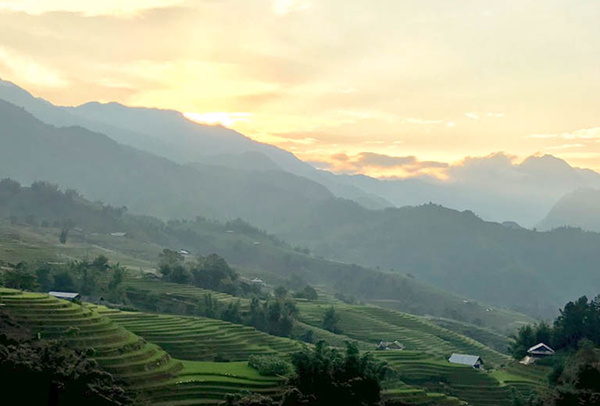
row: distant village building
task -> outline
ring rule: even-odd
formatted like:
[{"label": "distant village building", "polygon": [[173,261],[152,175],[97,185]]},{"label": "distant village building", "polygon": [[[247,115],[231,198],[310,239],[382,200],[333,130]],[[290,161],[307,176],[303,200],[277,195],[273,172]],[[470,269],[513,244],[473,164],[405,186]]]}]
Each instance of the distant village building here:
[{"label": "distant village building", "polygon": [[527,353],[531,356],[538,357],[544,357],[549,356],[554,354],[555,352],[552,348],[547,345],[543,343],[540,343],[528,349]]},{"label": "distant village building", "polygon": [[543,343],[538,344],[528,349],[527,354],[523,359],[519,362],[524,365],[530,365],[534,363],[538,359],[544,358],[555,354],[555,352],[552,348],[547,345]]},{"label": "distant village building", "polygon": [[128,234],[125,232],[114,232],[109,234],[112,236],[115,237],[124,237]]},{"label": "distant village building", "polygon": [[188,251],[184,249],[181,249],[177,252],[180,254],[186,256],[190,255],[192,254]]},{"label": "distant village building", "polygon": [[258,278],[253,278],[251,281],[252,284],[257,284],[264,285],[264,284],[263,280],[262,280]]},{"label": "distant village building", "polygon": [[476,369],[480,369],[483,368],[484,363],[481,357],[476,355],[472,355],[462,354],[453,353],[448,360],[451,363],[465,365],[470,366]]},{"label": "distant village building", "polygon": [[380,342],[377,347],[377,350],[382,350],[387,351],[385,350],[396,351],[401,351],[405,349],[405,348],[404,344],[403,344],[396,340],[397,341],[391,342]]},{"label": "distant village building", "polygon": [[81,295],[79,293],[71,292],[50,291],[48,294],[51,296],[61,299],[71,301],[73,302],[82,300],[81,299]]}]

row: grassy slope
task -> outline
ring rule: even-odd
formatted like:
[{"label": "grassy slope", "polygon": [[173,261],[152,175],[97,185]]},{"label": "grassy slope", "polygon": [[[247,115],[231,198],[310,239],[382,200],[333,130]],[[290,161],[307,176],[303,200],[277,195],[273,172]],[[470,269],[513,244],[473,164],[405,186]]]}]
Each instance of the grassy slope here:
[{"label": "grassy slope", "polygon": [[[527,397],[533,391],[543,392],[545,388],[544,377],[549,371],[542,369],[523,368],[504,355],[470,338],[437,325],[429,319],[368,305],[347,305],[330,296],[325,295],[318,302],[299,300],[300,320],[293,331],[299,335],[307,328],[313,329],[316,339],[324,339],[334,346],[341,346],[344,340],[356,340],[363,350],[373,350],[379,340],[400,340],[406,344],[408,351],[398,352],[375,352],[376,356],[383,359],[399,371],[401,382],[390,383],[384,395],[390,397],[399,397],[417,404],[430,400],[419,387],[456,396],[473,404],[487,406],[509,404],[511,397],[511,386]],[[208,291],[190,286],[163,283],[155,280],[135,279],[127,282],[128,287],[155,293],[160,300],[169,301],[174,299],[193,302],[202,298]],[[450,364],[444,359],[452,352],[472,353],[481,355],[494,373],[483,373],[469,368]],[[321,324],[324,312],[333,304],[340,317],[341,334],[333,334],[322,329]],[[144,322],[148,339],[165,329],[160,325]],[[221,303],[227,303],[237,299],[223,293],[213,293],[213,297]],[[444,398],[443,402],[434,396],[442,404],[451,404],[455,400]],[[142,320],[151,317],[146,315],[137,315],[138,320]],[[400,390],[406,387],[406,383],[412,385],[406,390]],[[248,303],[242,299],[242,308]],[[235,351],[241,349],[234,345]],[[165,320],[170,317],[162,315]]]},{"label": "grassy slope", "polygon": [[[263,235],[247,230],[229,230],[225,225],[201,222],[169,229],[169,233],[160,232],[161,240],[171,248],[185,248],[196,254],[204,255],[215,252],[223,256],[244,276],[251,278],[257,276],[271,285],[284,284],[294,275],[331,293],[341,291],[377,305],[415,314],[449,318],[464,322],[476,322],[502,333],[512,332],[521,324],[534,321],[529,317],[503,309],[491,307],[465,299],[409,277],[371,270],[324,260],[300,253]],[[154,262],[163,247],[153,241],[156,237],[151,237],[150,233],[134,232],[128,237],[114,237],[104,233],[72,230],[67,245],[58,244],[59,229],[23,226],[12,226],[5,222],[0,222],[0,260],[15,262],[25,259],[29,261],[53,261],[64,262],[71,259],[92,258],[100,254],[106,255],[114,262],[118,262],[135,270],[154,268]],[[187,243],[181,242],[179,233],[185,235]],[[383,297],[374,297],[377,291]],[[469,334],[469,328],[462,331]]]},{"label": "grassy slope", "polygon": [[[314,331],[316,339],[324,339],[334,346],[342,346],[344,340],[357,340],[362,350],[371,350],[379,340],[399,340],[405,343],[410,351],[399,353],[375,353],[400,372],[401,381],[388,383],[383,396],[401,398],[406,402],[423,405],[428,404],[454,405],[460,403],[454,396],[476,405],[500,405],[508,403],[511,386],[527,395],[533,390],[544,390],[543,376],[547,371],[520,368],[509,363],[507,357],[478,342],[457,332],[469,328],[479,328],[478,333],[487,332],[496,338],[498,334],[463,322],[453,321],[443,324],[451,329],[442,327],[435,320],[369,305],[347,305],[320,289],[321,297],[317,302],[299,301],[301,320],[294,325],[294,333],[300,336],[308,327]],[[112,363],[122,370],[129,370],[131,363],[140,369],[144,364],[144,359],[153,360],[161,359],[157,352],[166,349],[171,355],[187,361],[168,361],[179,365],[177,374],[148,391],[154,402],[164,405],[205,404],[218,401],[227,393],[237,392],[243,388],[275,394],[280,383],[247,380],[239,370],[249,355],[255,353],[285,353],[295,348],[295,343],[289,340],[273,337],[249,328],[204,318],[109,311],[103,310],[112,322],[144,337],[150,344],[134,350],[131,356],[108,358],[103,362]],[[125,238],[117,238],[104,235],[87,235],[84,243],[72,238],[67,245],[57,244],[57,230],[19,227],[3,227],[1,235],[0,258],[15,261],[27,254],[37,260],[64,260],[94,256],[103,253],[135,269],[150,269],[152,262],[134,256],[149,258],[160,250],[160,246]],[[128,290],[152,292],[166,305],[175,302],[191,302],[202,299],[205,293],[209,293],[222,304],[238,299],[222,293],[212,292],[190,286],[173,284],[140,278],[126,280]],[[507,364],[507,368],[486,374],[450,365],[443,359],[451,352],[479,353],[491,364]],[[341,317],[340,325],[344,334],[333,334],[320,328],[323,313],[331,304],[335,306]],[[213,352],[243,363],[211,363]],[[216,371],[230,365],[234,370],[207,376],[206,369]],[[105,320],[92,306],[85,310]],[[130,341],[134,344],[136,335],[127,332]],[[466,385],[460,376],[468,376]],[[252,276],[254,271],[241,270]],[[447,381],[447,385],[439,385],[439,381]],[[247,301],[242,300],[242,307],[247,306]],[[75,327],[81,320],[73,320]]]}]

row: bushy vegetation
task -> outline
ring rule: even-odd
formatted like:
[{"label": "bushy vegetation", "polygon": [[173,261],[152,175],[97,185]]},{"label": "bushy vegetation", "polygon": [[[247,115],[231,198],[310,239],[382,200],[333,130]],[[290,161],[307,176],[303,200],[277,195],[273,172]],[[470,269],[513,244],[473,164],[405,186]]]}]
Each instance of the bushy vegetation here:
[{"label": "bushy vegetation", "polygon": [[577,300],[566,304],[552,325],[544,322],[534,325],[523,326],[514,337],[509,349],[514,358],[520,359],[527,354],[527,349],[541,342],[551,346],[554,350],[572,350],[576,349],[580,340],[585,339],[589,340],[596,345],[600,345],[600,296],[590,301],[584,296]]},{"label": "bushy vegetation", "polygon": [[316,290],[312,287],[310,285],[306,285],[305,288],[298,292],[296,292],[294,296],[298,298],[302,298],[310,300],[318,300],[318,294]]},{"label": "bushy vegetation", "polygon": [[347,342],[345,354],[329,347],[322,340],[312,349],[307,348],[302,351],[292,355],[292,360],[296,373],[290,382],[300,393],[302,398],[310,399],[309,404],[314,406],[340,404],[351,406],[355,405],[359,406],[373,405],[379,402],[381,389],[380,383],[387,371],[384,363],[374,360],[369,352],[360,356],[358,349],[355,344]]},{"label": "bushy vegetation", "polygon": [[322,324],[323,328],[333,333],[338,334],[342,332],[339,327],[340,317],[336,312],[334,307],[332,306],[328,308],[324,315],[323,322]]},{"label": "bushy vegetation", "polygon": [[260,287],[241,281],[237,272],[229,266],[225,259],[216,254],[211,254],[205,257],[199,255],[194,262],[185,264],[183,255],[175,251],[165,248],[159,257],[159,270],[167,281],[184,284],[191,284],[202,288],[221,292],[239,296],[246,296],[252,294],[260,294]]},{"label": "bushy vegetation", "polygon": [[251,355],[248,361],[248,365],[256,369],[261,375],[270,376],[285,376],[289,375],[292,370],[292,366],[288,362],[277,356],[273,356]]},{"label": "bushy vegetation", "polygon": [[243,406],[298,406],[302,405],[311,406],[329,406],[333,405],[356,406],[367,406],[379,404],[381,399],[381,382],[388,371],[385,363],[375,360],[370,353],[360,355],[357,346],[347,341],[345,353],[328,346],[321,340],[313,349],[306,347],[302,351],[292,354],[292,363],[294,367],[294,374],[289,381],[290,389],[286,392],[281,401],[277,402],[270,398],[253,395],[232,397],[228,399],[228,405]]},{"label": "bushy vegetation", "polygon": [[0,380],[2,384],[2,395],[5,400],[12,400],[15,404],[32,405],[71,406],[89,405],[94,406],[116,406],[133,404],[133,399],[128,395],[120,384],[116,382],[110,374],[100,369],[88,352],[70,349],[63,343],[56,341],[36,340],[30,332],[17,324],[0,311]]},{"label": "bushy vegetation", "polygon": [[64,264],[50,264],[46,263],[34,265],[30,265],[23,261],[15,265],[11,264],[5,264],[5,270],[0,281],[5,287],[24,290],[47,292],[51,290],[71,292],[77,292],[85,296],[91,297],[97,300],[102,299],[115,303],[121,303],[126,300],[124,291],[120,288],[126,274],[126,269],[118,264],[110,264],[107,256],[101,255],[91,261],[87,260],[75,261]]}]

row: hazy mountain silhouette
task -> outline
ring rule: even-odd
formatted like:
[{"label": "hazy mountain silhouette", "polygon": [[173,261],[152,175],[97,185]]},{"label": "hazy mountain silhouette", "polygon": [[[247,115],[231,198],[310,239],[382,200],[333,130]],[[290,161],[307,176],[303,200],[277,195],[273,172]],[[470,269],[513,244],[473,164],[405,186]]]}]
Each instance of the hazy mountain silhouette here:
[{"label": "hazy mountain silhouette", "polygon": [[600,190],[596,189],[581,189],[566,195],[555,204],[546,216],[538,225],[538,229],[545,230],[561,227],[578,227],[585,230],[600,232]]},{"label": "hazy mountain silhouette", "polygon": [[218,218],[244,217],[258,224],[286,217],[296,206],[334,197],[324,186],[301,177],[282,171],[266,171],[257,176],[255,172],[198,164],[193,167],[182,165],[118,143],[106,136],[80,127],[54,127],[41,122],[23,109],[0,100],[0,177],[9,177],[27,185],[39,179],[54,182],[65,188],[75,188],[90,198],[117,205],[126,205],[134,211],[169,218],[189,218],[199,215]]},{"label": "hazy mountain silhouette", "polygon": [[600,258],[600,234],[565,229],[541,233],[483,221],[471,212],[460,212],[434,205],[396,209],[370,210],[353,201],[337,198],[319,183],[282,171],[264,168],[268,161],[258,158],[260,164],[251,171],[198,163],[184,165],[117,143],[105,135],[79,127],[57,128],[43,123],[21,108],[0,100],[0,177],[10,177],[24,184],[44,180],[57,183],[63,188],[76,188],[87,197],[117,206],[126,205],[132,212],[159,216],[164,219],[204,217],[222,219],[240,217],[272,232],[293,244],[310,248],[315,254],[345,262],[409,273],[440,287],[484,302],[517,308],[530,314],[550,316],[568,299],[583,294],[592,295],[600,289],[600,274],[596,271]]},{"label": "hazy mountain silhouette", "polygon": [[[354,200],[370,208],[381,208],[393,205],[378,196],[372,196],[355,186],[338,183],[334,175],[320,171],[298,159],[291,153],[274,146],[257,142],[235,131],[219,126],[203,125],[186,119],[180,112],[169,110],[129,107],[116,103],[106,103],[90,102],[77,107],[61,107],[39,98],[35,98],[25,90],[9,82],[0,80],[0,98],[23,108],[45,123],[57,126],[79,126],[105,134],[119,143],[166,158],[180,164],[191,162],[207,162],[221,166],[231,165],[237,158],[238,162],[234,164],[235,169],[256,169],[251,162],[249,168],[242,168],[242,164],[248,161],[248,153],[263,155],[276,164],[280,169],[321,183],[337,196]],[[230,159],[220,160],[224,155],[232,156]]]},{"label": "hazy mountain silhouette", "polygon": [[488,157],[467,159],[462,165],[454,166],[448,169],[449,180],[443,181],[431,178],[415,178],[403,180],[377,180],[361,175],[340,177],[344,181],[357,186],[366,191],[383,197],[399,207],[407,205],[416,205],[432,202],[459,210],[471,210],[484,219],[498,222],[514,221],[525,227],[533,227],[540,221],[543,214],[548,212],[554,203],[564,195],[580,188],[600,188],[600,174],[590,170],[574,168],[561,159],[549,155],[529,157],[520,164],[516,164],[505,154],[496,154]]}]

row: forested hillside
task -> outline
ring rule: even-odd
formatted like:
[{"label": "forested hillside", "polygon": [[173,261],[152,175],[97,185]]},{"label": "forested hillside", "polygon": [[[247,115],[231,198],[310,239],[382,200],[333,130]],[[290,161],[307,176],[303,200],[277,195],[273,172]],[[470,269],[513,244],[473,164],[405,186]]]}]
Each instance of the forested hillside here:
[{"label": "forested hillside", "polygon": [[[259,276],[270,284],[302,287],[307,283],[323,286],[333,294],[342,293],[348,300],[379,301],[385,306],[417,314],[426,314],[480,324],[501,330],[514,329],[513,321],[529,321],[527,317],[497,309],[493,313],[485,310],[489,307],[484,303],[464,303],[465,299],[409,276],[375,270],[314,257],[305,248],[295,247],[240,220],[223,223],[200,218],[188,221],[170,221],[166,223],[156,218],[132,215],[124,208],[89,202],[72,190],[62,193],[56,186],[42,182],[35,183],[30,187],[23,187],[13,180],[0,180],[0,217],[3,231],[0,235],[0,255],[6,260],[19,261],[19,255],[28,252],[29,257],[38,261],[55,261],[65,254],[73,260],[86,255],[97,255],[105,250],[129,264],[145,268],[158,267],[158,257],[164,247],[189,250],[195,256],[216,253],[224,257],[248,278]],[[60,233],[67,229],[66,244],[59,244]]]},{"label": "forested hillside", "polygon": [[600,259],[600,234],[565,228],[544,232],[511,228],[497,223],[485,222],[469,211],[460,212],[432,204],[379,211],[369,211],[352,202],[332,201],[314,205],[296,213],[296,225],[293,230],[283,226],[273,229],[276,233],[289,241],[309,247],[314,253],[334,259],[411,274],[451,291],[497,305],[510,305],[519,310],[542,317],[553,317],[561,303],[581,294],[594,295],[600,288],[600,275],[597,270]]}]

